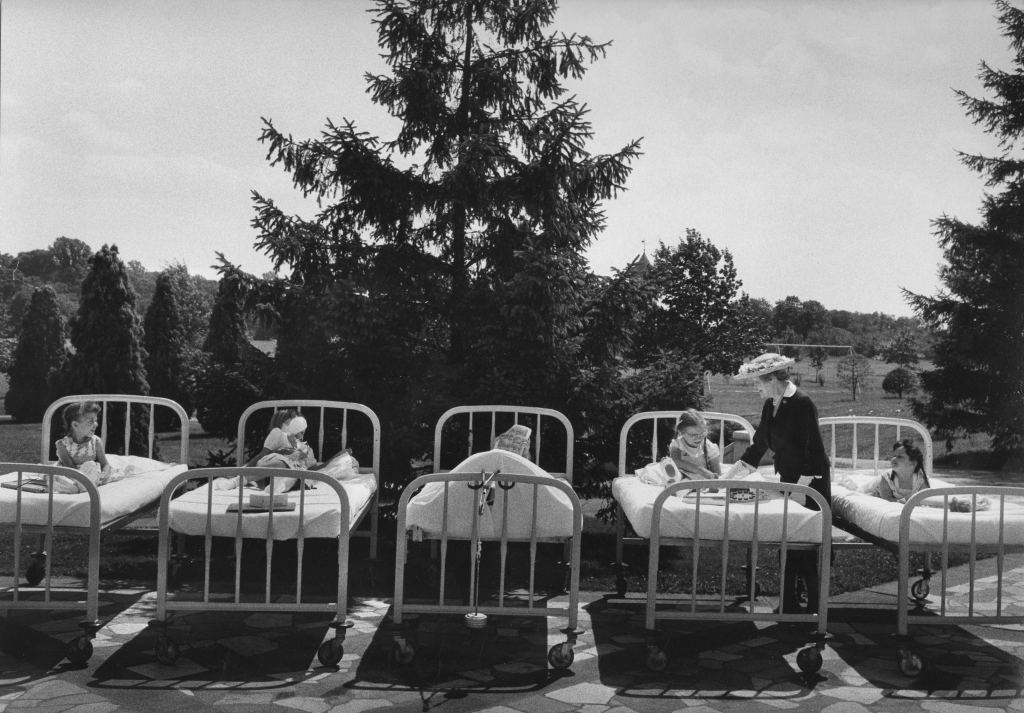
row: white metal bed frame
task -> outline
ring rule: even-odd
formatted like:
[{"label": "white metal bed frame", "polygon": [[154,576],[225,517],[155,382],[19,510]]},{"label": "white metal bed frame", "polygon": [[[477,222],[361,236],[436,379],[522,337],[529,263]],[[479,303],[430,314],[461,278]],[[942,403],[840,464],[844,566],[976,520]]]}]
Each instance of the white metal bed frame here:
[{"label": "white metal bed frame", "polygon": [[[65,654],[73,663],[85,663],[93,653],[92,640],[104,624],[98,619],[101,535],[113,533],[134,521],[153,512],[159,503],[158,499],[134,512],[105,523],[101,521],[101,494],[97,487],[78,470],[57,465],[38,465],[18,463],[0,463],[0,474],[18,473],[14,523],[2,523],[5,528],[12,527],[14,532],[14,580],[10,599],[0,599],[0,610],[84,610],[87,618],[79,624],[84,634],[68,643]],[[106,445],[108,404],[126,404],[124,439],[127,453],[130,449],[131,422],[130,411],[132,403],[149,407],[148,442],[147,456],[153,458],[155,443],[155,410],[157,406],[170,408],[180,419],[180,462],[187,465],[189,450],[189,417],[178,403],[166,398],[119,394],[88,394],[67,396],[54,401],[45,412],[41,427],[40,463],[48,463],[51,445],[51,423],[58,410],[70,403],[92,401],[101,404],[101,439]],[[56,600],[52,598],[51,563],[47,555],[52,550],[54,534],[79,534],[88,529],[89,547],[85,600]],[[57,475],[64,476],[82,484],[89,499],[89,528],[53,525],[53,477]],[[48,507],[47,525],[29,525],[22,522],[22,486],[24,473],[43,474],[49,482]],[[22,537],[27,534],[38,534],[38,546],[26,571],[26,580],[32,590],[43,581],[43,599],[23,598],[19,578]]]},{"label": "white metal bed frame", "polygon": [[[399,501],[393,623],[395,627],[393,659],[403,665],[411,663],[416,655],[404,620],[415,614],[464,614],[468,626],[480,627],[488,615],[541,616],[568,617],[565,642],[551,647],[547,659],[555,669],[567,669],[574,660],[573,646],[582,630],[578,628],[579,573],[582,527],[582,506],[572,486],[574,431],[568,419],[558,411],[544,408],[496,405],[452,407],[441,416],[435,428],[434,473],[417,478],[405,488]],[[448,544],[450,540],[461,539],[449,534],[447,524],[450,520],[448,492],[453,483],[464,483],[472,489],[486,490],[482,486],[496,478],[498,486],[506,490],[516,486],[533,486],[533,506],[531,536],[527,539],[508,536],[508,500],[504,499],[503,528],[499,538],[483,537],[479,529],[480,509],[473,507],[470,543],[471,552],[478,552],[482,541],[496,541],[500,543],[501,568],[497,606],[480,606],[474,602],[477,583],[477,571],[472,556],[470,568],[470,601],[468,605],[448,603],[445,597],[445,584]],[[565,473],[548,471],[552,478],[529,475],[447,471],[441,469],[442,437],[445,425],[453,416],[469,414],[467,457],[473,454],[474,446],[473,416],[481,413],[490,415],[490,445],[498,434],[496,424],[498,414],[511,414],[516,425],[522,416],[536,417],[532,441],[534,462],[540,465],[542,418],[555,419],[564,427],[566,436]],[[439,538],[431,540],[431,551],[440,543],[440,582],[437,604],[406,603],[404,597],[404,571],[408,556],[407,510],[410,499],[424,486],[436,482],[444,482],[443,528]],[[564,543],[569,571],[569,609],[535,606],[535,584],[537,543]],[[539,487],[553,488],[567,494],[573,508],[573,534],[571,539],[537,537],[537,500]],[[504,591],[507,550],[509,542],[528,542],[530,546],[529,596],[526,607],[506,605]]]},{"label": "white metal bed frame", "polygon": [[[157,591],[157,618],[148,623],[157,633],[156,657],[162,663],[173,664],[179,656],[179,647],[168,635],[169,611],[272,611],[333,612],[336,616],[329,626],[335,631],[335,636],[321,644],[317,653],[320,663],[326,666],[336,665],[343,657],[346,631],[354,625],[347,617],[349,546],[351,537],[362,534],[357,529],[369,511],[371,518],[370,531],[361,535],[370,538],[371,559],[376,557],[378,496],[380,488],[380,422],[375,413],[363,404],[322,400],[274,400],[258,402],[250,407],[240,416],[236,456],[239,466],[231,468],[215,468],[194,470],[177,477],[166,487],[161,501]],[[242,601],[241,586],[243,501],[248,494],[239,486],[234,546],[235,571],[233,601],[211,601],[210,583],[212,549],[213,479],[240,477],[242,481],[269,478],[271,500],[274,494],[274,485],[278,477],[295,477],[299,480],[298,499],[299,521],[295,602],[276,602],[271,599],[271,572],[273,546],[273,510],[269,510],[266,534],[266,567],[264,596],[262,601]],[[320,408],[320,425],[318,437],[318,455],[324,457],[325,413],[327,409],[342,409],[341,450],[348,448],[349,411],[353,411],[366,415],[373,427],[372,464],[368,467],[360,466],[360,473],[373,473],[377,487],[357,517],[352,518],[348,496],[342,485],[331,476],[318,471],[284,470],[277,468],[243,467],[245,428],[248,418],[258,410],[294,408]],[[204,540],[204,583],[202,601],[178,600],[169,596],[171,533],[169,521],[169,503],[176,492],[186,481],[205,478],[209,487]],[[335,602],[302,602],[302,567],[305,539],[305,484],[308,480],[324,483],[339,497],[338,580]]]},{"label": "white metal bed frame", "polygon": [[[827,604],[831,557],[832,513],[823,495],[808,487],[795,484],[758,481],[687,480],[664,489],[653,503],[650,538],[623,536],[625,515],[620,504],[616,504],[617,563],[619,570],[616,587],[620,600],[625,596],[625,579],[622,570],[622,548],[624,544],[648,544],[649,548],[644,628],[648,631],[646,664],[652,671],[660,673],[667,669],[669,661],[665,651],[667,640],[663,643],[656,630],[658,620],[770,621],[815,624],[814,645],[798,652],[797,662],[802,671],[814,674],[823,664],[821,653],[827,626]],[[722,540],[705,540],[700,538],[701,489],[714,488],[720,490],[749,489],[755,492],[753,538],[740,544],[748,547],[747,610],[727,603],[726,587],[730,542],[728,529],[730,502],[727,491],[724,506],[725,527]],[[781,554],[779,611],[783,610],[787,552],[817,550],[821,589],[816,612],[787,614],[755,611],[753,604],[758,595],[758,586],[754,576],[759,548],[764,545],[779,549]],[[657,597],[660,550],[661,545],[692,547],[692,593],[688,596]],[[660,529],[665,502],[679,491],[697,489],[693,538],[662,537]],[[821,513],[821,542],[812,544],[788,542],[788,515],[790,498],[801,495],[815,501]],[[659,461],[658,420],[670,419],[675,422],[680,411],[655,411],[637,414],[627,420],[620,433],[618,476],[627,477],[627,448],[629,432],[637,423],[652,422],[651,460]],[[715,597],[699,597],[696,593],[700,548],[721,546],[721,577],[716,611],[707,607],[715,605]],[[759,506],[762,490],[784,498],[782,536],[777,542],[759,540],[758,535]],[[701,412],[706,420],[719,421],[719,448],[724,453],[725,421],[740,425],[752,435],[754,428],[741,416],[716,412]],[[657,610],[658,601],[677,605],[674,610]],[[688,611],[679,609],[679,605],[688,599],[690,606]]]},{"label": "white metal bed frame", "polygon": [[359,403],[309,399],[297,400],[270,400],[258,402],[247,408],[240,418],[236,441],[236,465],[240,467],[245,464],[245,429],[249,417],[257,411],[270,408],[275,412],[285,408],[294,408],[301,414],[303,409],[319,409],[319,427],[317,437],[317,454],[321,460],[325,460],[324,444],[325,440],[325,409],[343,409],[340,448],[344,451],[348,446],[348,418],[349,410],[364,414],[373,425],[372,465],[368,467],[360,465],[359,473],[368,474],[372,473],[377,483],[377,488],[373,494],[369,506],[370,522],[369,531],[359,530],[350,533],[356,537],[368,537],[370,541],[370,560],[377,559],[379,515],[380,469],[380,455],[381,435],[379,419],[371,409]]},{"label": "white metal bed frame", "polygon": [[[626,447],[629,431],[636,423],[649,420],[653,421],[650,455],[651,462],[657,463],[661,459],[658,435],[658,421],[669,420],[675,423],[678,419],[681,410],[662,410],[656,411],[642,412],[631,417],[624,425],[620,433],[618,474],[620,477],[626,475]],[[620,598],[625,597],[627,592],[627,582],[625,578],[624,545],[645,545],[648,541],[643,537],[627,537],[624,530],[625,520],[624,513],[620,505],[616,502],[616,558],[615,562],[616,576],[616,592]],[[698,412],[707,421],[719,421],[717,444],[724,464],[725,444],[725,426],[727,422],[735,424],[747,432],[752,439],[754,427],[745,419],[736,415],[717,412]]]},{"label": "white metal bed frame", "polygon": [[[1003,615],[1003,570],[1005,553],[1024,552],[1024,546],[1007,545],[1003,542],[1006,496],[1024,497],[1024,488],[999,486],[959,486],[955,488],[931,488],[913,495],[904,506],[900,519],[898,542],[894,543],[872,535],[841,518],[836,518],[837,526],[894,554],[898,563],[897,625],[896,639],[900,647],[899,669],[907,676],[918,676],[924,671],[924,660],[910,648],[912,641],[908,634],[909,624],[938,625],[1024,623],[1024,615]],[[923,442],[926,472],[930,479],[933,475],[933,444],[928,430],[920,423],[906,419],[852,416],[820,419],[820,426],[831,428],[832,442],[831,451],[834,474],[836,458],[836,427],[850,425],[854,428],[852,443],[852,467],[858,468],[857,426],[873,426],[873,470],[879,474],[888,470],[888,459],[880,459],[880,426],[896,427],[896,441],[900,440],[905,428],[917,434]],[[947,580],[949,552],[967,553],[970,577],[967,616],[947,615]],[[911,523],[914,510],[922,505],[924,500],[939,497],[944,500],[943,535],[941,543],[919,544],[910,542]],[[978,553],[995,553],[997,560],[997,605],[995,615],[975,613],[975,570]],[[972,497],[971,528],[971,541],[968,545],[948,542],[949,513],[949,498],[955,495]],[[978,543],[976,539],[977,503],[979,497],[999,498],[999,537],[997,543]],[[929,582],[932,576],[931,561],[934,553],[940,554],[941,572],[941,588],[939,617],[922,610],[930,592]],[[918,573],[923,577],[911,586],[909,582],[910,555],[914,550],[925,554],[925,567]],[[915,612],[908,611],[911,598],[915,601]],[[885,461],[886,467],[879,469],[879,463]]]}]

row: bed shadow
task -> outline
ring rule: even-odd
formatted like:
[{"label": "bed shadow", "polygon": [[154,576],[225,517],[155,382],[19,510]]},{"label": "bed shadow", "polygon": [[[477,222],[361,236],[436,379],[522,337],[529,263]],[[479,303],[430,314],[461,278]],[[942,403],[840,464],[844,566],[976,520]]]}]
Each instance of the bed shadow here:
[{"label": "bed shadow", "polygon": [[201,689],[215,685],[218,690],[229,690],[236,687],[261,690],[287,687],[323,672],[317,660],[317,649],[328,634],[333,615],[325,613],[299,613],[258,611],[240,612],[217,612],[175,613],[166,632],[179,648],[179,656],[172,665],[159,662],[156,656],[157,635],[150,628],[140,631],[122,645],[95,670],[90,686],[107,689],[155,689],[170,688]]},{"label": "bed shadow", "polygon": [[[637,709],[655,701],[726,699],[774,700],[799,699],[828,679],[823,674],[801,672],[796,660],[801,651],[814,647],[814,626],[745,621],[660,621],[653,635],[644,628],[644,600],[637,598],[626,601],[609,596],[594,601],[586,607],[593,629],[594,647],[582,653],[595,655],[601,683],[619,688],[618,697],[635,699]],[[655,642],[667,659],[658,662],[665,669],[657,672],[649,666],[648,642]],[[763,606],[771,609],[775,600],[763,599]]]},{"label": "bed shadow", "polygon": [[[1024,631],[1020,625],[983,626],[939,624],[940,620],[936,615],[936,625],[921,624],[909,626],[910,639],[901,643],[895,633],[897,629],[896,612],[892,607],[881,608],[860,606],[830,609],[829,631],[833,634],[830,646],[847,667],[875,687],[892,690],[891,699],[920,697],[921,693],[945,692],[943,698],[978,700],[1016,700],[1024,693],[1024,660],[1006,649],[1024,653]],[[903,651],[914,653],[924,666],[918,676],[906,675],[899,669]]]},{"label": "bed shadow", "polygon": [[[570,671],[549,668],[547,659],[549,618],[517,615],[513,608],[508,615],[490,616],[484,629],[471,629],[466,626],[463,615],[426,614],[405,618],[404,636],[413,653],[411,660],[400,661],[396,655],[395,636],[397,629],[392,622],[393,610],[389,610],[360,659],[354,678],[338,690],[385,690],[417,692],[425,706],[433,707],[443,700],[461,699],[469,695],[527,693],[542,690],[553,682],[574,674]],[[537,605],[546,606],[545,600],[539,600]]]},{"label": "bed shadow", "polygon": [[[27,610],[8,610],[0,620],[0,651],[33,667],[37,673],[34,677],[39,678],[68,670],[77,670],[87,667],[87,663],[71,663],[65,659],[68,642],[82,635],[83,631],[78,625],[86,618],[84,610],[59,610],[31,609]],[[146,592],[140,589],[127,593],[112,593],[102,589],[98,613],[98,619],[107,625],[128,609],[136,605]],[[57,589],[52,594],[53,600],[58,601],[65,598]],[[84,594],[77,592],[67,598],[79,599]],[[105,587],[117,587],[119,583],[104,582]],[[133,583],[123,583],[126,590],[137,585]],[[31,679],[19,680],[19,685],[27,682]],[[35,598],[34,593],[29,593],[29,598]],[[100,636],[105,636],[101,629]]]}]

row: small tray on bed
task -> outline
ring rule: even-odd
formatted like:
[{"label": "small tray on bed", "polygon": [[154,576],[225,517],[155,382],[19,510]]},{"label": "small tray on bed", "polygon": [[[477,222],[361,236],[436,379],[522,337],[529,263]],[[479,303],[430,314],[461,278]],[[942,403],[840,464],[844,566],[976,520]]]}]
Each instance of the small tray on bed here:
[{"label": "small tray on bed", "polygon": [[[271,508],[266,506],[252,505],[244,502],[241,509],[243,514],[254,514],[267,513],[271,511],[276,512],[290,512],[296,510],[296,505],[293,503],[278,504]],[[238,512],[240,506],[236,501],[227,505],[227,513]]]},{"label": "small tray on bed", "polygon": [[49,488],[45,482],[33,480],[33,481],[22,482],[20,486],[15,482],[5,482],[0,485],[0,487],[17,490],[19,489],[24,492],[35,493],[49,493]]}]

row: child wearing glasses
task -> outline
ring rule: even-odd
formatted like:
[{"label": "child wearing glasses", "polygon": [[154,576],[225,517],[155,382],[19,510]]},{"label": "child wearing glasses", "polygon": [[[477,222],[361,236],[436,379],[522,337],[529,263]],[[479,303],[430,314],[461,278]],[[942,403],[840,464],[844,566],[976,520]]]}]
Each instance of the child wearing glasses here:
[{"label": "child wearing glasses", "polygon": [[675,427],[676,436],[669,445],[669,455],[679,470],[689,479],[717,479],[721,473],[720,451],[716,444],[707,439],[707,423],[699,413],[693,409],[688,409],[680,414]]}]

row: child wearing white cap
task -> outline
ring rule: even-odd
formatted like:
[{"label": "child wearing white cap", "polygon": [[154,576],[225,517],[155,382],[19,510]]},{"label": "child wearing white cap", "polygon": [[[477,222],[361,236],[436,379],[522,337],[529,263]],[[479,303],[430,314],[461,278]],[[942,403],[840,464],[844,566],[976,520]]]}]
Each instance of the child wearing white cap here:
[{"label": "child wearing white cap", "polygon": [[271,422],[271,429],[264,443],[264,451],[255,464],[261,467],[282,467],[294,469],[307,469],[317,462],[310,446],[302,440],[307,426],[306,419],[293,409],[287,409],[276,412]]}]

